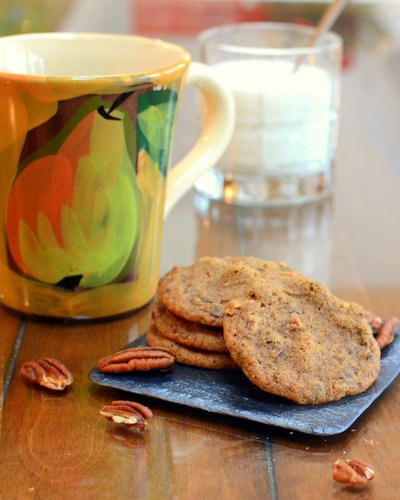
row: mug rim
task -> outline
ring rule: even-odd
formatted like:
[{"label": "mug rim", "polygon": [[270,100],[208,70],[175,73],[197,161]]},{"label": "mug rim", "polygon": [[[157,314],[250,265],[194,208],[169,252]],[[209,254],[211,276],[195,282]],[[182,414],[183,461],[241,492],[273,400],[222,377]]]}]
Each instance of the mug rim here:
[{"label": "mug rim", "polygon": [[81,85],[89,84],[97,81],[108,82],[114,82],[120,80],[128,84],[132,82],[140,83],[155,79],[161,74],[169,74],[173,80],[173,75],[180,72],[189,65],[192,59],[190,53],[183,47],[177,44],[165,41],[159,38],[154,38],[131,34],[104,33],[98,32],[40,32],[36,33],[29,33],[8,35],[0,37],[0,48],[10,42],[22,40],[50,40],[60,40],[85,39],[120,40],[144,42],[174,50],[177,55],[177,63],[156,66],[153,70],[141,72],[139,71],[116,72],[102,73],[90,75],[80,74],[73,75],[69,74],[38,74],[26,71],[22,72],[11,71],[0,67],[0,79],[7,78],[11,80],[23,79],[25,81],[46,82],[59,83],[64,84],[69,82]]},{"label": "mug rim", "polygon": [[235,23],[220,25],[204,30],[198,35],[197,40],[198,44],[203,47],[213,41],[216,45],[217,50],[228,53],[234,53],[240,55],[267,56],[315,55],[340,48],[343,43],[342,37],[337,33],[330,31],[322,35],[318,44],[308,47],[306,45],[299,47],[259,47],[248,46],[221,41],[217,40],[219,36],[236,32],[269,31],[281,31],[285,30],[304,34],[310,37],[315,32],[315,27],[302,25],[293,23],[269,22],[241,22]]}]

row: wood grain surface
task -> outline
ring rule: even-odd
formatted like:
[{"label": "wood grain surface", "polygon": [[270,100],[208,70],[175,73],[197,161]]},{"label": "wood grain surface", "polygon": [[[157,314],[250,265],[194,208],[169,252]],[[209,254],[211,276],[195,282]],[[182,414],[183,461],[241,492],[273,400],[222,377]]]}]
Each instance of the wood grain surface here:
[{"label": "wood grain surface", "polygon": [[[136,398],[152,408],[155,415],[144,435],[112,424],[99,414],[100,407],[113,400],[126,398],[125,393],[95,386],[88,378],[88,373],[100,358],[118,349],[145,332],[148,326],[150,308],[146,307],[130,317],[109,322],[68,324],[37,321],[16,316],[5,309],[0,309],[0,376],[2,392],[0,430],[0,499],[196,499],[380,499],[399,499],[400,427],[400,381],[396,380],[349,430],[337,436],[320,438],[188,409],[156,400]],[[252,255],[286,262],[311,277],[324,282],[340,297],[359,302],[382,317],[400,313],[400,230],[400,151],[398,140],[399,93],[391,60],[370,54],[360,54],[356,65],[344,75],[339,149],[335,166],[335,186],[331,197],[323,202],[286,210],[250,209],[219,204],[190,193],[174,209],[165,224],[161,269],[162,274],[175,265],[189,264],[199,256]],[[71,369],[75,378],[74,384],[61,395],[27,385],[18,374],[21,363],[44,356],[56,356]],[[363,488],[351,487],[332,482],[332,465],[338,457],[364,460],[376,469],[376,478]]]}]

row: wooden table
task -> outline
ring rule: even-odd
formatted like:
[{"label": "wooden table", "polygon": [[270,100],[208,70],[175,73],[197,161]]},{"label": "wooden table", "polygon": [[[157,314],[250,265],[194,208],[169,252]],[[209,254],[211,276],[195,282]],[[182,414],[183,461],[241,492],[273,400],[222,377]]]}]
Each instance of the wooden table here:
[{"label": "wooden table", "polygon": [[[356,498],[399,499],[400,427],[400,379],[396,380],[348,431],[333,437],[317,437],[211,414],[141,397],[134,398],[150,406],[156,414],[144,436],[112,424],[99,415],[99,409],[111,400],[127,398],[125,393],[97,386],[88,379],[88,373],[100,357],[114,351],[145,332],[149,323],[149,307],[134,315],[117,321],[94,324],[66,325],[20,318],[0,308],[0,379],[2,394],[0,402],[0,499],[107,499],[122,498],[155,499],[274,499]],[[309,276],[324,282],[340,297],[358,302],[383,317],[400,313],[400,235],[398,222],[400,213],[400,161],[399,134],[400,94],[398,84],[399,59],[387,51],[384,56],[377,54],[359,54],[354,67],[345,73],[343,85],[340,143],[335,169],[335,187],[332,197],[321,203],[288,210],[270,210],[233,207],[212,202],[191,193],[176,206],[166,222],[161,265],[162,274],[174,265],[184,265],[203,255],[253,255],[276,260],[284,260]],[[75,383],[64,395],[28,388],[18,374],[22,362],[44,355],[61,358],[75,375]],[[365,461],[376,469],[376,479],[358,491],[332,481],[331,464],[338,458],[352,458]]]}]

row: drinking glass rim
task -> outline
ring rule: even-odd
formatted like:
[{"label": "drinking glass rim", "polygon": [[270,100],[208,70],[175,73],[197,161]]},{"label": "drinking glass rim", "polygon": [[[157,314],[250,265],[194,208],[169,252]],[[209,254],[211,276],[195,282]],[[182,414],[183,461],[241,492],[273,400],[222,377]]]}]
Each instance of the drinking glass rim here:
[{"label": "drinking glass rim", "polygon": [[267,56],[311,55],[314,55],[339,48],[342,44],[342,37],[338,34],[331,31],[322,35],[319,42],[315,45],[310,47],[305,46],[301,47],[261,47],[247,46],[221,41],[217,41],[218,36],[236,32],[269,31],[281,31],[286,30],[306,34],[309,38],[313,33],[315,28],[310,26],[305,26],[293,23],[263,22],[249,22],[247,23],[236,23],[214,26],[203,31],[197,36],[197,41],[200,46],[204,46],[209,42],[214,39],[217,49],[229,53],[234,53],[240,55]]}]

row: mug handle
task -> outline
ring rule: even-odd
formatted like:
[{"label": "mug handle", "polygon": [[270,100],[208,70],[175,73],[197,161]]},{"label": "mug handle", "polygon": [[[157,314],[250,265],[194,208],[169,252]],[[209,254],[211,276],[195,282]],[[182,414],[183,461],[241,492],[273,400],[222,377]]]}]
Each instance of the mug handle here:
[{"label": "mug handle", "polygon": [[199,176],[218,161],[224,152],[232,135],[234,123],[234,108],[233,97],[215,77],[211,68],[204,64],[192,61],[189,70],[186,83],[196,85],[205,97],[207,112],[199,138],[191,150],[170,170],[167,180],[166,202],[164,216],[166,217],[175,204],[193,185]]}]

